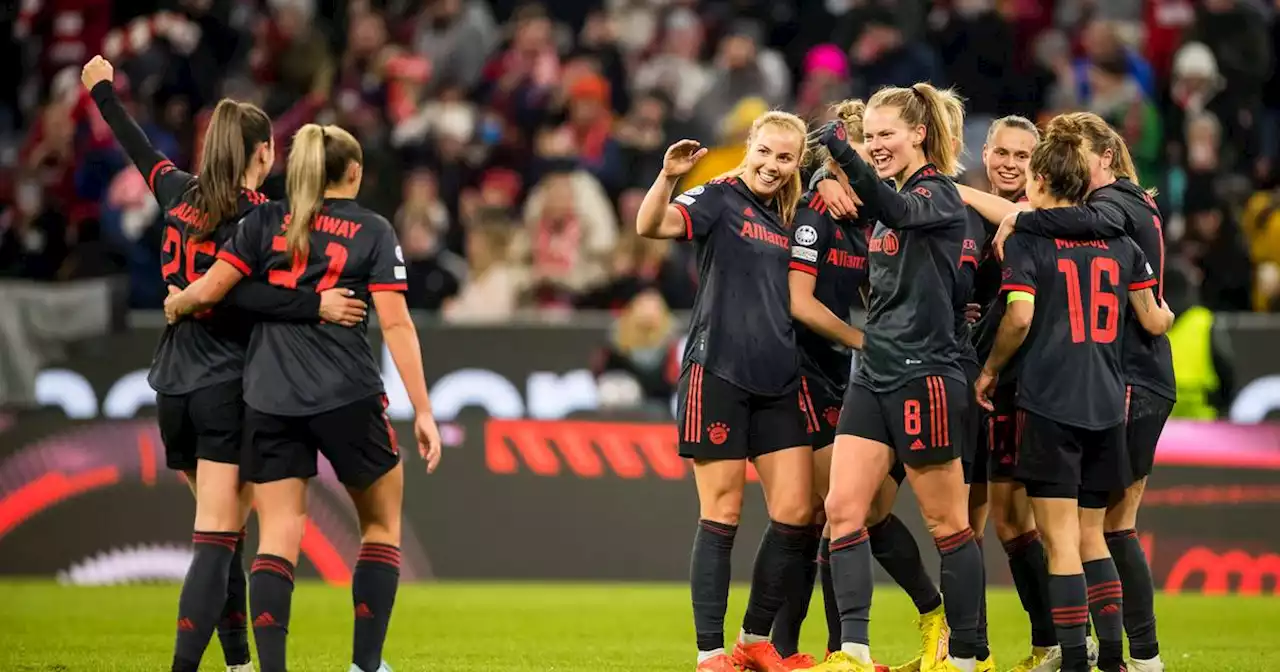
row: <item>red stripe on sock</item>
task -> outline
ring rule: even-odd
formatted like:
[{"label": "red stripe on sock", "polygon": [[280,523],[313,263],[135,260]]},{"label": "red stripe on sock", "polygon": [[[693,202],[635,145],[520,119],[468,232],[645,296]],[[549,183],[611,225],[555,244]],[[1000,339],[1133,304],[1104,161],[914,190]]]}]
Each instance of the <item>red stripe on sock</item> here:
[{"label": "red stripe on sock", "polygon": [[960,532],[940,538],[935,538],[935,545],[940,552],[945,553],[952,551],[973,539],[974,535],[972,530],[968,528]]},{"label": "red stripe on sock", "polygon": [[1088,594],[1092,595],[1105,589],[1120,588],[1122,584],[1119,580],[1112,580],[1092,585],[1088,587]]},{"label": "red stripe on sock", "polygon": [[273,558],[257,557],[251,565],[251,572],[266,571],[276,573],[293,582],[293,568],[287,565],[285,561]]},{"label": "red stripe on sock", "polygon": [[1040,538],[1040,534],[1037,530],[1033,530],[1005,542],[1003,542],[1003,546],[1007,554],[1011,555],[1025,549]]},{"label": "red stripe on sock", "polygon": [[830,546],[830,552],[833,553],[867,542],[869,538],[868,531],[864,528],[857,531],[848,537],[841,539],[833,540]]}]

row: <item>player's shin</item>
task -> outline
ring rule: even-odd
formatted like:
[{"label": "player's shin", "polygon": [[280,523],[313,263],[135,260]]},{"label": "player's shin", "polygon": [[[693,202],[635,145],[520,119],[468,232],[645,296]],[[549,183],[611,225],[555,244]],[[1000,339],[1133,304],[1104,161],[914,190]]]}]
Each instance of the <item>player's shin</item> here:
[{"label": "player's shin", "polygon": [[177,672],[196,672],[217,623],[226,599],[228,574],[239,536],[237,532],[197,532],[193,533],[194,556],[184,581],[179,601],[179,613],[172,671]]},{"label": "player's shin", "polygon": [[249,664],[250,654],[248,632],[248,585],[244,565],[245,530],[241,529],[238,536],[236,548],[229,565],[224,604],[217,627],[217,632],[227,667]]}]

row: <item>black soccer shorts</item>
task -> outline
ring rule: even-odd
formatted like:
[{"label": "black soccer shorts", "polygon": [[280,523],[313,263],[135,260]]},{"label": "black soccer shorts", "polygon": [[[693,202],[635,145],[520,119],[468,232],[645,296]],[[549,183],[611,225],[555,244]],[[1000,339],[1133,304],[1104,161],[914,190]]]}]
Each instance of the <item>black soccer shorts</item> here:
[{"label": "black soccer shorts", "polygon": [[211,385],[183,395],[157,394],[156,400],[159,430],[164,444],[168,468],[176,470],[193,470],[200,459],[227,464],[240,464],[242,457],[242,432],[245,406],[242,397],[243,384],[240,378]]},{"label": "black soccer shorts", "polygon": [[966,484],[985,484],[988,479],[988,455],[985,445],[980,440],[980,429],[985,411],[974,399],[975,384],[982,368],[976,362],[964,361],[962,365],[964,369],[967,381],[965,393],[969,396],[963,420],[962,444],[961,448],[962,462]]},{"label": "black soccer shorts", "polygon": [[898,460],[910,467],[940,464],[960,457],[968,399],[964,382],[940,376],[932,375],[911,380],[898,389],[889,392],[877,393],[855,382],[848,385],[836,435],[847,434],[886,444],[893,450]]},{"label": "black soccer shorts", "polygon": [[685,367],[678,386],[677,428],[679,433],[679,453],[681,457],[699,460],[751,459],[784,449],[810,445],[800,391],[792,391],[777,396],[753,394],[705,370],[700,364],[691,363]]},{"label": "black soccer shorts", "polygon": [[[1017,392],[1016,384],[998,385],[991,398],[995,410],[989,412],[983,409],[980,415],[977,440],[979,460],[985,463],[986,475],[981,481],[996,482],[1014,481],[1018,450],[1016,426],[1017,410],[1016,406]],[[978,460],[974,460],[976,469]],[[973,482],[981,482],[975,478]]]},{"label": "black soccer shorts", "polygon": [[1165,425],[1173,410],[1174,402],[1167,399],[1144,387],[1131,385],[1126,388],[1126,444],[1131,466],[1131,477],[1135,482],[1150,475],[1153,470],[1157,445]]},{"label": "black soccer shorts", "polygon": [[801,380],[801,390],[802,409],[810,443],[815,452],[833,444],[844,391],[835,390],[823,381],[821,377],[809,375],[802,369]]},{"label": "black soccer shorts", "polygon": [[308,416],[283,416],[264,413],[250,407],[246,413],[246,432],[248,440],[244,480],[255,483],[266,483],[292,478],[308,479],[316,476],[318,454],[323,454],[332,466],[338,478],[345,486],[358,490],[366,488],[394,468],[400,460],[395,433],[385,412],[386,396],[379,394],[325,412]]},{"label": "black soccer shorts", "polygon": [[1132,482],[1129,461],[1125,447],[1125,426],[1120,424],[1101,430],[1091,430],[1064,424],[1038,414],[1020,409],[1018,415],[1019,448],[1016,469],[1017,480],[1025,484],[1029,497],[1050,498],[1076,498],[1084,508],[1105,508],[1110,496],[1123,490]]}]

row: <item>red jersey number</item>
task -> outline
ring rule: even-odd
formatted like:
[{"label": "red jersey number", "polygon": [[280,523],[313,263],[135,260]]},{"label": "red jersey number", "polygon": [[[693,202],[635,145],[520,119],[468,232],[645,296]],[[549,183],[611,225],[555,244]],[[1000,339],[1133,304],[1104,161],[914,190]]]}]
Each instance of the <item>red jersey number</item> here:
[{"label": "red jersey number", "polygon": [[197,241],[189,239],[184,242],[180,233],[176,227],[166,226],[162,248],[164,256],[169,259],[162,266],[162,277],[167,281],[185,267],[184,275],[188,284],[194,282],[204,274],[197,272],[197,255],[202,254],[211,258],[215,257],[217,250],[216,244],[212,241]]},{"label": "red jersey number", "polygon": [[[336,242],[328,242],[324,253],[328,260],[326,271],[323,277],[314,290],[320,292],[333,288],[340,278],[348,259],[348,251],[346,247]],[[307,259],[294,256],[289,270],[271,270],[268,274],[268,283],[290,289],[296,289],[299,279],[307,268]],[[277,252],[287,252],[289,247],[285,236],[275,236],[272,240],[272,251]]]},{"label": "red jersey number", "polygon": [[[1091,311],[1088,337],[1095,343],[1104,344],[1114,342],[1117,335],[1119,314],[1119,299],[1116,288],[1119,283],[1120,269],[1115,259],[1095,256],[1090,264],[1090,297]],[[1065,277],[1068,299],[1069,321],[1073,343],[1083,343],[1086,339],[1085,317],[1083,307],[1081,281],[1078,267],[1073,259],[1058,259],[1058,269]],[[1112,289],[1104,288],[1102,280],[1105,275],[1108,279]],[[1106,308],[1106,316],[1102,315],[1102,308]]]}]

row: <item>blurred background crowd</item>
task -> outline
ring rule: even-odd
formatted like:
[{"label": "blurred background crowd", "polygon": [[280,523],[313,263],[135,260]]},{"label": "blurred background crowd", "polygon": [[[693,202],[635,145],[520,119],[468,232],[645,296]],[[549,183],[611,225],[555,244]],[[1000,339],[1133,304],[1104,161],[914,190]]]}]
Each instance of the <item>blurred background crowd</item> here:
[{"label": "blurred background crowd", "polygon": [[[292,132],[305,122],[337,123],[354,132],[365,147],[366,175],[361,200],[394,221],[410,267],[410,305],[453,321],[500,321],[525,311],[559,314],[585,309],[621,310],[642,331],[661,332],[670,311],[690,308],[697,280],[690,246],[636,238],[632,219],[670,141],[689,136],[714,149],[687,181],[694,184],[736,165],[752,118],[778,106],[820,123],[830,102],[922,80],[956,87],[968,101],[966,181],[981,185],[980,147],[990,120],[1014,112],[1040,121],[1062,110],[1087,109],[1103,115],[1128,139],[1144,185],[1156,187],[1166,217],[1169,287],[1216,311],[1280,311],[1280,2],[1251,0],[606,0],[30,0],[3,4],[0,29],[10,34],[0,88],[0,277],[56,281],[114,274],[127,276],[131,307],[160,306],[159,212],[140,175],[131,168],[80,87],[79,66],[101,52],[117,67],[117,86],[154,143],[180,166],[195,166],[208,113],[221,95],[256,102],[272,115],[281,160]],[[280,159],[267,195],[281,195]]]}]

